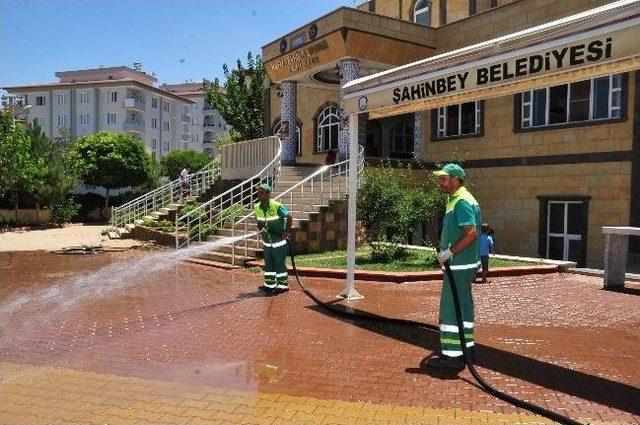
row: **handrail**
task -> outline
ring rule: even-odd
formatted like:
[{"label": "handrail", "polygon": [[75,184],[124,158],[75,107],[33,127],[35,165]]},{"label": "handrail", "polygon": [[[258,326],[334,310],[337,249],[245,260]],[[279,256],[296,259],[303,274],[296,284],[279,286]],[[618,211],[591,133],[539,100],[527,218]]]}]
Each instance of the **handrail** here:
[{"label": "handrail", "polygon": [[[312,197],[315,195],[315,188],[319,188],[320,203],[324,202],[325,196],[327,200],[339,197],[341,194],[346,195],[348,188],[348,171],[349,159],[332,165],[326,165],[305,178],[273,198],[274,200],[281,199],[288,194],[290,198],[290,206],[293,202],[293,195],[299,188],[301,197],[305,195],[304,190],[305,186],[310,186],[306,193]],[[240,248],[244,256],[248,256],[249,242],[255,242],[256,250],[259,246],[260,240],[260,235],[255,235],[252,241],[247,238],[233,243],[232,248],[232,264],[235,264],[238,253],[236,249],[237,244],[244,245]],[[248,219],[256,213],[252,211],[236,221],[232,221],[232,235],[238,235],[236,228],[242,223],[244,223],[243,233],[246,234],[250,232],[248,228]],[[364,147],[360,145],[358,155],[358,183],[359,185],[364,167]],[[333,178],[346,176],[344,187],[339,183],[334,185]],[[319,186],[313,182],[319,177]],[[325,193],[327,188],[329,193]]]},{"label": "handrail", "polygon": [[[185,214],[181,216],[176,215],[175,224],[175,238],[176,248],[188,246],[193,242],[201,242],[214,228],[218,228],[225,220],[235,216],[228,217],[224,214],[226,209],[238,205],[245,208],[253,203],[255,196],[255,185],[263,181],[266,181],[275,187],[280,177],[280,166],[282,150],[282,141],[277,137],[271,135],[270,139],[277,142],[278,146],[276,154],[272,160],[257,173],[233,187],[216,196],[210,200]],[[182,236],[184,240],[180,241]]]},{"label": "handrail", "polygon": [[[167,183],[160,187],[146,193],[120,206],[112,208],[111,222],[114,227],[118,228],[123,227],[127,224],[131,224],[138,220],[172,204],[177,203],[182,203],[182,190],[179,178]],[[209,187],[221,174],[221,162],[219,156],[199,171],[188,175],[188,179],[190,188],[190,195],[197,196],[206,191]]]}]

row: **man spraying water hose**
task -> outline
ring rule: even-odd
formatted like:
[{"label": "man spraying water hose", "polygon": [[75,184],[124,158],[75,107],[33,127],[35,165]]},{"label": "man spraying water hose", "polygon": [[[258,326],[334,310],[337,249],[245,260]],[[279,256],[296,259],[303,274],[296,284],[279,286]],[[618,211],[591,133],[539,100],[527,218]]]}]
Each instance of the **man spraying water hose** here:
[{"label": "man spraying water hose", "polygon": [[264,283],[259,288],[269,293],[281,293],[289,290],[288,281],[288,274],[286,268],[287,242],[292,224],[292,218],[288,210],[283,204],[270,199],[271,188],[268,184],[264,183],[258,187],[257,194],[259,202],[254,205],[258,228],[262,236],[264,257]]},{"label": "man spraying water hose", "polygon": [[[461,307],[466,345],[473,354],[473,344],[474,309],[471,289],[478,267],[478,238],[481,216],[479,204],[472,195],[464,186],[465,171],[457,164],[446,164],[442,169],[433,173],[437,176],[440,189],[448,195],[438,257],[438,261],[442,267],[448,260],[457,286],[457,292]],[[463,355],[456,316],[451,283],[445,273],[441,292],[439,321],[441,354],[428,360],[427,366],[440,369],[456,369],[464,367]]]}]

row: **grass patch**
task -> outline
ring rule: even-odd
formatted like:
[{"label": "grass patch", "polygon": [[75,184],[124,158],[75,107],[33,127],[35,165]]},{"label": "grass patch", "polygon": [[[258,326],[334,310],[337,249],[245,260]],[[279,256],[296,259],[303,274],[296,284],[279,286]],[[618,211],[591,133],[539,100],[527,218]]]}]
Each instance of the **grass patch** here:
[{"label": "grass patch", "polygon": [[[367,246],[363,247],[359,247],[356,252],[356,265],[358,269],[363,270],[399,272],[414,272],[440,269],[436,265],[436,257],[434,251],[416,250],[408,250],[405,258],[387,263],[375,262],[371,260],[371,248]],[[342,250],[340,251],[329,251],[320,253],[300,255],[296,257],[296,265],[304,267],[312,267],[342,269],[346,269],[346,251]],[[490,258],[490,269],[500,267],[532,265],[532,263],[519,261],[503,260],[494,258]]]}]

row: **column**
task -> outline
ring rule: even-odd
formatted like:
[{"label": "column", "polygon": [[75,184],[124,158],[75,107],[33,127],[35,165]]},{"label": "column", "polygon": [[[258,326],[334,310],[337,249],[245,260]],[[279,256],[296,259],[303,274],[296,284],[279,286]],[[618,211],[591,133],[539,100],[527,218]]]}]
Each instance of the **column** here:
[{"label": "column", "polygon": [[[340,123],[338,141],[338,150],[339,158],[346,158],[349,151],[349,118],[343,114],[343,96],[342,87],[347,83],[357,78],[359,74],[359,60],[351,58],[347,58],[345,59],[341,59],[338,63],[340,78],[341,79],[340,84],[341,86],[339,112],[341,118]],[[366,136],[366,129],[365,131],[365,138]]]},{"label": "column", "polygon": [[295,81],[285,81],[280,84],[281,100],[280,104],[281,130],[287,128],[289,132],[282,137],[282,152],[281,161],[282,165],[295,165],[297,152],[297,138],[296,127],[297,123],[296,114],[297,85]]},{"label": "column", "polygon": [[423,133],[423,111],[418,112],[414,113],[414,139],[413,158],[419,161],[423,158],[421,157],[422,153]]},{"label": "column", "polygon": [[358,152],[359,147],[358,138],[359,117],[356,113],[348,116],[350,129],[352,130],[348,146],[349,150],[348,199],[347,254],[347,279],[344,289],[337,297],[351,300],[355,300],[365,298],[355,289],[355,265],[356,243],[356,203],[358,184],[357,180],[358,178],[357,172]]}]

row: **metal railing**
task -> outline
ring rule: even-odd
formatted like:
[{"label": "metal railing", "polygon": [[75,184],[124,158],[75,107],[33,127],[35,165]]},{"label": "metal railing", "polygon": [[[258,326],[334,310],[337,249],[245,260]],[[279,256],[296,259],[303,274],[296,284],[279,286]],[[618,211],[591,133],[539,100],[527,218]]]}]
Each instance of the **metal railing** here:
[{"label": "metal railing", "polygon": [[[348,177],[349,159],[330,165],[324,166],[315,172],[273,198],[282,202],[288,201],[288,205],[300,207],[299,200],[313,202],[310,206],[323,205],[330,200],[344,198],[348,191]],[[243,239],[232,244],[232,264],[236,265],[236,255],[249,256],[247,252],[251,249],[257,250],[261,248],[261,236],[257,234]],[[249,225],[249,219],[256,214],[252,211],[236,221],[232,219],[231,232],[232,237],[255,232],[254,224]],[[364,148],[360,145],[358,155],[358,186],[360,187],[362,173],[364,169]],[[313,212],[311,207],[302,211],[297,211],[293,208],[290,212],[295,215],[296,212]]]},{"label": "metal railing", "polygon": [[269,142],[276,143],[275,156],[257,173],[198,207],[181,216],[176,215],[175,226],[175,238],[176,248],[181,248],[196,242],[201,242],[210,234],[221,227],[224,223],[238,215],[239,211],[251,207],[256,200],[255,186],[265,181],[273,187],[277,185],[280,175],[282,144],[279,138],[273,136],[268,138],[258,139],[249,142],[265,143]]},{"label": "metal railing", "polygon": [[[112,207],[112,212],[111,221],[113,226],[117,228],[123,227],[127,224],[131,224],[138,220],[172,204],[180,204],[184,202],[182,194],[180,179],[176,179],[164,185],[126,203],[118,207]],[[202,169],[195,173],[189,174],[188,178],[191,196],[198,196],[204,192],[217,180],[221,173],[221,161],[219,157],[212,161]]]}]

